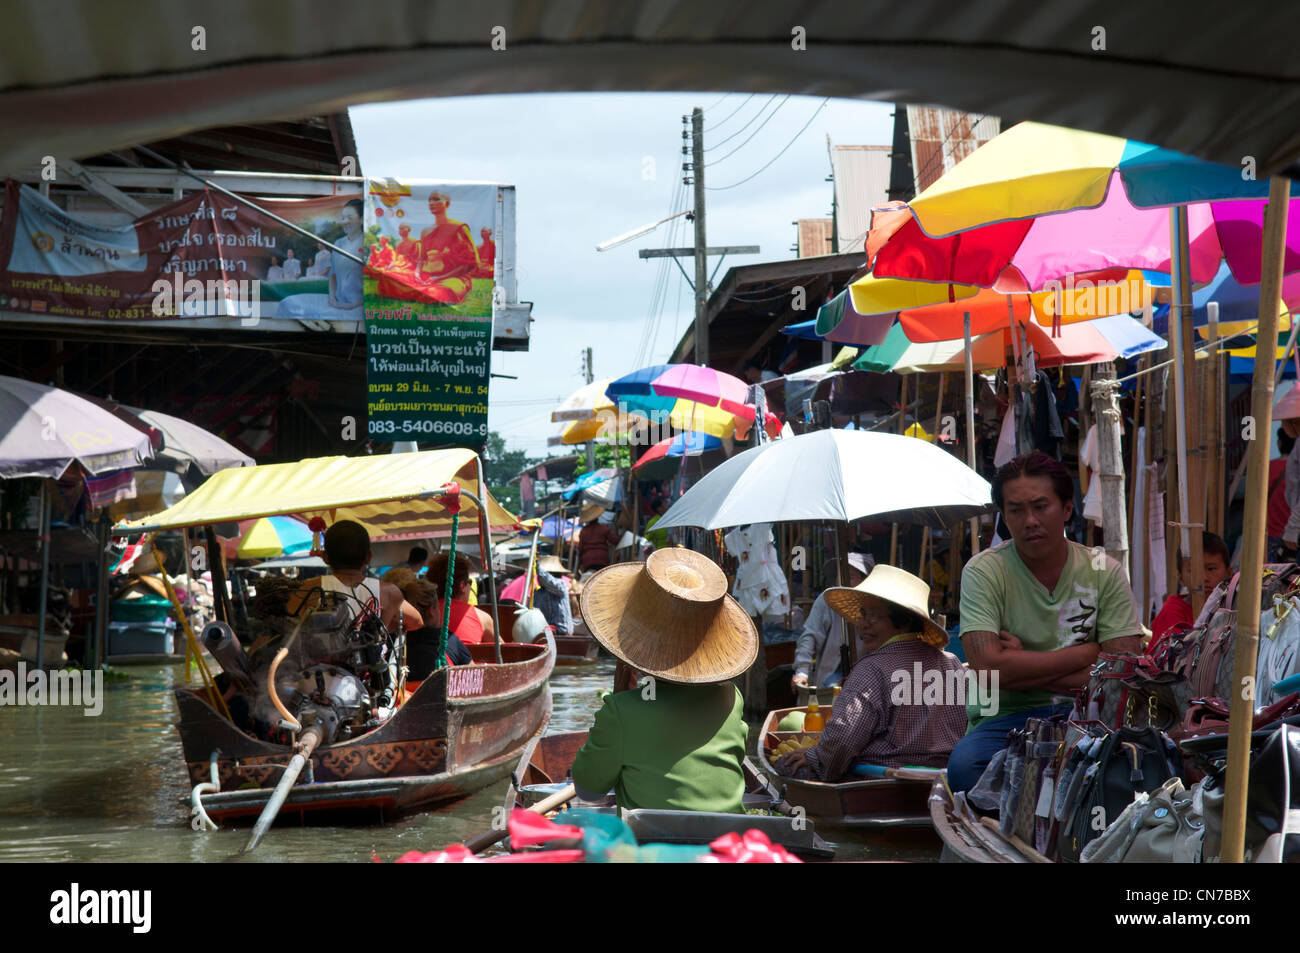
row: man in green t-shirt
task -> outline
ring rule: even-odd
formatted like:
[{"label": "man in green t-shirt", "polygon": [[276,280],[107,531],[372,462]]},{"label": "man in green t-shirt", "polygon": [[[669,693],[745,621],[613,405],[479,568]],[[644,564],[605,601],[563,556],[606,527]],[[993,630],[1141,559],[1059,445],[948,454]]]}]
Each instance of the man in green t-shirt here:
[{"label": "man in green t-shirt", "polygon": [[996,473],[991,492],[1013,539],[973,557],[962,572],[960,611],[962,645],[971,667],[991,690],[991,704],[968,706],[969,730],[953,751],[948,764],[948,782],[954,791],[972,788],[995,753],[1006,745],[1008,732],[1022,728],[1030,717],[1044,717],[1069,708],[1053,701],[1085,686],[1103,643],[1106,651],[1140,653],[1143,630],[1134,598],[1123,568],[1100,549],[1092,549],[1066,539],[1063,529],[1073,513],[1074,482],[1062,463],[1038,450],[1015,458]]}]

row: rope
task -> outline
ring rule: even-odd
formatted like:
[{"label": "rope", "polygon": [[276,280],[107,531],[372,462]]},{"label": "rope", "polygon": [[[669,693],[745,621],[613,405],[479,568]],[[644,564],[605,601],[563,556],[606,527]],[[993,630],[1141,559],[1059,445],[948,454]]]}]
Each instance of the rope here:
[{"label": "rope", "polygon": [[440,668],[446,667],[446,648],[449,636],[449,622],[455,572],[456,548],[459,519],[459,509],[452,514],[452,523],[444,599],[443,619],[439,636],[438,648],[435,667]]}]

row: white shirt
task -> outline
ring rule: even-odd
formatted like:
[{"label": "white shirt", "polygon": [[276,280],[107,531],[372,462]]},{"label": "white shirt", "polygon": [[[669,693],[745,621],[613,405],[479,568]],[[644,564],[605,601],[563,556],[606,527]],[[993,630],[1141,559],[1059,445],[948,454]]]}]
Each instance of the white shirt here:
[{"label": "white shirt", "polygon": [[[810,611],[806,622],[797,642],[795,662],[795,672],[809,676],[810,686],[825,687],[825,683],[840,665],[842,641],[840,619],[826,603],[823,594],[819,594]],[[816,661],[815,677],[811,673],[814,657]]]}]

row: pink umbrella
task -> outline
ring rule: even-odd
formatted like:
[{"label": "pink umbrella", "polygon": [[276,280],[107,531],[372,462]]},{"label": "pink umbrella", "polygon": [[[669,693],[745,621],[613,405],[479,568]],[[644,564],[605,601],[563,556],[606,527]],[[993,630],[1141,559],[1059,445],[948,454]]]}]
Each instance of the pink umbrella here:
[{"label": "pink umbrella", "polygon": [[679,364],[672,366],[651,383],[656,394],[687,399],[709,406],[717,407],[751,423],[755,420],[754,407],[746,403],[749,390],[748,384],[733,376],[702,365]]},{"label": "pink umbrella", "polygon": [[[875,276],[992,287],[1005,291],[1039,290],[1070,275],[1119,267],[1170,272],[1170,233],[1168,208],[1137,208],[1130,201],[1116,171],[1102,205],[1011,221],[994,222],[942,237],[929,237],[909,209],[902,207],[876,213],[866,248]],[[1264,201],[1235,200],[1188,204],[1189,270],[1193,282],[1200,284],[1214,279],[1221,260],[1226,260],[1235,279],[1242,284],[1259,284]],[[1288,224],[1284,271],[1300,271],[1300,200],[1293,200]]]}]

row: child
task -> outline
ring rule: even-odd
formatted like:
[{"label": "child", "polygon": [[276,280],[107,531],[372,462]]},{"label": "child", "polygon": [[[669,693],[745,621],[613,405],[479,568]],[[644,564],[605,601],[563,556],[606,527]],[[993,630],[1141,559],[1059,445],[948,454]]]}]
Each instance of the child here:
[{"label": "child", "polygon": [[[1231,578],[1232,572],[1229,566],[1230,555],[1226,543],[1218,536],[1209,532],[1203,532],[1203,591],[1207,597],[1219,583]],[[1169,596],[1152,624],[1152,647],[1164,641],[1165,635],[1191,627],[1194,621],[1190,599],[1180,594],[1174,594]],[[1181,582],[1190,595],[1191,586],[1190,573],[1190,562],[1186,562],[1180,550],[1177,555],[1177,565]]]}]

